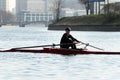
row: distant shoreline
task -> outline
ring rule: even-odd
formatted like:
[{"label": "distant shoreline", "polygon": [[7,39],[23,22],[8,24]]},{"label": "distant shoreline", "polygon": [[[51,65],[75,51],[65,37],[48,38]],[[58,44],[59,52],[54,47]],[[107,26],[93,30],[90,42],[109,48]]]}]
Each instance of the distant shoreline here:
[{"label": "distant shoreline", "polygon": [[74,31],[120,31],[120,25],[49,25],[48,28],[48,30],[63,30],[67,27],[72,27],[70,28]]},{"label": "distant shoreline", "polygon": [[111,13],[113,14],[108,14],[92,15],[76,16],[70,17],[66,17],[62,18],[58,21],[48,26],[48,30],[63,30],[67,27],[71,27],[73,29],[71,30],[80,31],[120,31],[120,14],[115,14]]}]

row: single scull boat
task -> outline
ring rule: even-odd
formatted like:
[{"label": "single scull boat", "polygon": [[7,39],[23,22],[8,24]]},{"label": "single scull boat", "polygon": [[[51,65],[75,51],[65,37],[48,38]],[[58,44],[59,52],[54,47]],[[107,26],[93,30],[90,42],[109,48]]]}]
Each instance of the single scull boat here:
[{"label": "single scull boat", "polygon": [[56,54],[69,55],[73,55],[82,54],[80,55],[89,54],[104,54],[111,55],[120,54],[120,52],[116,52],[102,51],[92,51],[85,49],[67,49],[53,48],[45,48],[41,49],[14,49],[4,50],[0,50],[0,52],[23,52],[36,53],[47,53]]}]

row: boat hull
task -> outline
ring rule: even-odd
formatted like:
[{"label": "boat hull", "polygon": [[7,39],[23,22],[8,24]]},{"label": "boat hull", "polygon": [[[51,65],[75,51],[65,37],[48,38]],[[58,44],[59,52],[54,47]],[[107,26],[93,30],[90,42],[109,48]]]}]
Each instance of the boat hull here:
[{"label": "boat hull", "polygon": [[82,54],[80,55],[89,54],[102,54],[113,55],[118,54],[116,55],[120,54],[120,52],[112,52],[98,51],[92,51],[81,49],[66,49],[52,48],[46,48],[42,49],[16,49],[4,50],[0,50],[0,52],[23,52],[36,53],[47,53],[56,54],[69,55],[73,55]]}]

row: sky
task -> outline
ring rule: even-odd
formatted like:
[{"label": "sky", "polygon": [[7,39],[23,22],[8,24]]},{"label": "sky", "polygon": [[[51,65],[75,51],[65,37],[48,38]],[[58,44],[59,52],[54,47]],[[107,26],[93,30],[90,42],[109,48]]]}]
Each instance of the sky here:
[{"label": "sky", "polygon": [[108,0],[111,2],[120,2],[120,0]]},{"label": "sky", "polygon": [[15,9],[15,0],[9,0],[9,4],[10,8],[9,8],[10,10],[11,12],[14,7]]},{"label": "sky", "polygon": [[[10,10],[11,12],[14,7],[15,9],[15,0],[9,0]],[[120,2],[120,0],[108,0],[111,2]],[[52,0],[47,0],[50,1]]]},{"label": "sky", "polygon": [[[10,8],[14,8],[15,6],[15,0],[9,0],[10,2]],[[115,1],[119,2],[118,1],[120,2],[120,0],[108,0],[111,2],[117,2]]]},{"label": "sky", "polygon": [[13,7],[11,8],[15,7],[15,0],[9,0],[10,7]]}]

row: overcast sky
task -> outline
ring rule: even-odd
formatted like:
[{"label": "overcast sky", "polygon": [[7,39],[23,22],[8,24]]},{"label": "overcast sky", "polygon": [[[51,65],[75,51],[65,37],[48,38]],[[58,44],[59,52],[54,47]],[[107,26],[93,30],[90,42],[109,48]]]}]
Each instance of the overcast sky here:
[{"label": "overcast sky", "polygon": [[[8,5],[10,5],[10,9],[14,8],[15,6],[15,0],[9,0],[10,4]],[[111,2],[120,2],[120,0],[108,0]],[[50,1],[52,0],[47,0]]]},{"label": "overcast sky", "polygon": [[118,2],[119,1],[120,3],[120,0],[108,0],[111,2]]},{"label": "overcast sky", "polygon": [[9,0],[10,11],[11,10],[13,9],[11,8],[15,8],[15,0]]}]

